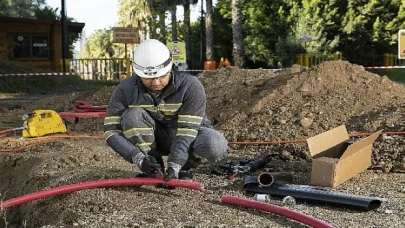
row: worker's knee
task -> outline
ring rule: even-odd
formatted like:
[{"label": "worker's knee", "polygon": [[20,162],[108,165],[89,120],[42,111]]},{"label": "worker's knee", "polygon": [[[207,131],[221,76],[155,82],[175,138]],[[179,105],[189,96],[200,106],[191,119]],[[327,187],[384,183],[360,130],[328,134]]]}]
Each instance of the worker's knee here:
[{"label": "worker's knee", "polygon": [[219,132],[213,129],[208,128],[204,128],[200,130],[200,131],[194,143],[194,153],[198,156],[203,158],[211,162],[215,162],[221,159],[227,155],[228,149],[228,143],[224,136]]},{"label": "worker's knee", "polygon": [[124,112],[121,117],[121,124],[123,128],[123,130],[130,129],[136,127],[151,127],[154,125],[154,121],[152,118],[144,109],[140,108],[129,108],[124,111]]}]

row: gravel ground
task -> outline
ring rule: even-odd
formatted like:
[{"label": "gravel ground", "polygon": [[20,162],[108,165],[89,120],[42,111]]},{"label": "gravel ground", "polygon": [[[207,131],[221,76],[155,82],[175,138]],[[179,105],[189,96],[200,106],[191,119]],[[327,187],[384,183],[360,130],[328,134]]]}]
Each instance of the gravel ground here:
[{"label": "gravel ground", "polygon": [[[206,87],[208,98],[208,114],[217,129],[223,132],[230,142],[255,141],[283,141],[307,138],[338,126],[344,123],[350,133],[367,133],[382,129],[387,132],[402,132],[404,126],[405,88],[383,77],[367,72],[362,67],[343,61],[330,61],[310,69],[295,67],[287,71],[275,73],[264,70],[241,70],[232,68],[203,73],[198,76]],[[121,187],[86,190],[35,201],[7,209],[2,212],[0,227],[113,227],[306,227],[301,224],[279,216],[255,210],[221,204],[220,197],[225,194],[251,199],[253,195],[244,193],[241,177],[231,180],[225,176],[210,175],[211,166],[206,165],[195,170],[194,180],[204,184],[204,191],[194,191],[182,189],[166,190],[153,187]],[[3,200],[45,189],[84,181],[114,178],[133,177],[140,171],[117,155],[100,139],[64,139],[12,153],[0,153],[0,193]],[[385,197],[388,201],[376,210],[366,212],[334,206],[300,202],[290,208],[323,220],[337,227],[405,227],[405,176],[405,147],[402,135],[393,133],[381,135],[373,145],[372,167],[331,191],[368,196]],[[266,166],[270,170],[290,172],[293,176],[293,184],[309,184],[311,161],[306,143],[289,143],[280,145],[258,146],[249,145],[239,146],[232,145],[228,159],[236,160],[246,158],[254,158],[265,151],[276,155]],[[35,102],[19,106],[4,106],[0,109],[1,123],[18,123],[21,115],[32,110],[45,108],[60,111],[69,111],[76,100],[85,100],[94,105],[106,104],[114,87],[107,87],[95,93],[74,93],[42,98]],[[81,120],[74,130],[68,125],[71,135],[101,135],[91,120]],[[28,142],[1,139],[0,148],[11,148]]]}]

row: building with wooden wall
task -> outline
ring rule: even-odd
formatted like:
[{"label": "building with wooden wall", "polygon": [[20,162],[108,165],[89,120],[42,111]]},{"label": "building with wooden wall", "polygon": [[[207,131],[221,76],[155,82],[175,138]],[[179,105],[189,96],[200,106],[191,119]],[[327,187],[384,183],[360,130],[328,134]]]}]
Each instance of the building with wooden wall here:
[{"label": "building with wooden wall", "polygon": [[[45,20],[27,19],[18,18],[0,17],[0,59],[2,60],[18,62],[24,64],[43,69],[45,71],[60,71],[61,67],[62,51],[62,27],[60,21]],[[67,27],[68,33],[81,33],[85,25],[85,23],[67,22]]]}]

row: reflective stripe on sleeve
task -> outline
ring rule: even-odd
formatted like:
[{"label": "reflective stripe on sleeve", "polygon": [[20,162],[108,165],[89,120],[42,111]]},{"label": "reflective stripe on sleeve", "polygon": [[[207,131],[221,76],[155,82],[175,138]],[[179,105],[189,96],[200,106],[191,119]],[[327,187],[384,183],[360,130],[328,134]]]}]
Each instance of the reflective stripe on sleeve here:
[{"label": "reflective stripe on sleeve", "polygon": [[119,125],[120,123],[120,117],[118,116],[109,116],[111,117],[106,117],[104,120],[104,125]]},{"label": "reflective stripe on sleeve", "polygon": [[178,111],[182,104],[183,103],[166,103],[168,104],[163,104],[159,105],[158,109],[164,113],[166,115],[173,115]]},{"label": "reflective stripe on sleeve", "polygon": [[147,152],[151,150],[151,147],[150,146],[154,143],[149,143],[143,142],[145,143],[138,143],[134,145],[138,147],[142,150],[140,151]]},{"label": "reflective stripe on sleeve", "polygon": [[114,135],[117,135],[121,133],[123,131],[115,130],[110,130],[112,131],[107,131],[104,133],[105,141],[109,138]]},{"label": "reflective stripe on sleeve", "polygon": [[196,138],[196,137],[198,133],[198,131],[194,129],[184,128],[179,128],[178,127],[176,136],[187,136],[189,137]]},{"label": "reflective stripe on sleeve", "polygon": [[188,124],[199,125],[200,125],[203,119],[204,118],[199,116],[185,115],[179,115],[178,123]]}]

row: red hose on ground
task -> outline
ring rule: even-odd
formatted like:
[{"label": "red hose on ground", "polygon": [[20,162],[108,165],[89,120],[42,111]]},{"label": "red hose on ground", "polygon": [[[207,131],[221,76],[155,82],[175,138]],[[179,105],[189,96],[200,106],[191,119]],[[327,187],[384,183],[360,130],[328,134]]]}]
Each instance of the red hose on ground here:
[{"label": "red hose on ground", "polygon": [[297,211],[292,210],[284,207],[280,207],[276,205],[241,198],[233,196],[223,195],[221,198],[221,202],[233,205],[241,206],[260,210],[268,212],[289,218],[307,225],[318,228],[333,228],[333,226],[323,221]]},{"label": "red hose on ground", "polygon": [[125,179],[111,179],[92,181],[73,184],[40,191],[18,197],[5,201],[0,204],[0,210],[10,207],[15,206],[42,198],[59,195],[72,192],[77,191],[88,189],[108,187],[125,186],[152,185],[152,186],[156,185],[160,183],[164,183],[169,186],[174,187],[184,188],[198,190],[202,190],[202,185],[198,182],[173,179],[165,183],[162,179],[154,178],[127,178]]}]

